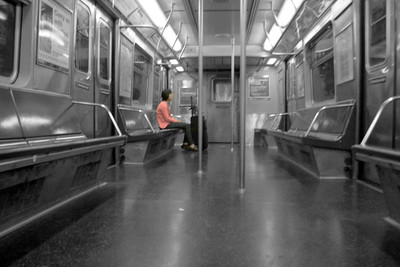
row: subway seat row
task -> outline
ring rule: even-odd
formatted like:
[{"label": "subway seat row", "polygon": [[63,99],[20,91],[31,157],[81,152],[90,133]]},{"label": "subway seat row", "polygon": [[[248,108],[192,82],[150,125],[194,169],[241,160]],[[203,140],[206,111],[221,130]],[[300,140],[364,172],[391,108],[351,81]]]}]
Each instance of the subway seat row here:
[{"label": "subway seat row", "polygon": [[396,96],[388,99],[382,104],[369,128],[360,144],[352,147],[355,159],[362,167],[370,172],[374,172],[379,179],[387,205],[389,212],[389,217],[385,218],[386,221],[400,228],[400,126],[399,122],[400,112],[400,96]]},{"label": "subway seat row", "polygon": [[[0,237],[59,206],[104,184],[106,170],[109,164],[113,149],[123,146],[127,138],[116,128],[118,135],[93,138],[86,136],[81,129],[80,122],[82,118],[77,115],[76,106],[86,103],[75,103],[69,96],[33,90],[0,87],[0,232]],[[104,114],[112,116],[108,109]]]},{"label": "subway seat row", "polygon": [[267,141],[273,138],[280,153],[290,161],[306,171],[319,178],[331,179],[340,178],[345,178],[351,176],[352,164],[351,146],[355,143],[355,108],[356,102],[353,100],[348,100],[331,105],[302,109],[292,113],[273,114],[268,117],[263,127],[260,131],[264,134]]},{"label": "subway seat row", "polygon": [[160,129],[158,123],[156,111],[148,109],[140,109],[119,104],[121,105],[117,105],[119,120],[118,120],[121,130],[128,136],[126,148],[121,152],[121,159],[128,164],[144,164],[149,162],[164,155],[172,150],[179,135],[184,133],[181,129]]}]

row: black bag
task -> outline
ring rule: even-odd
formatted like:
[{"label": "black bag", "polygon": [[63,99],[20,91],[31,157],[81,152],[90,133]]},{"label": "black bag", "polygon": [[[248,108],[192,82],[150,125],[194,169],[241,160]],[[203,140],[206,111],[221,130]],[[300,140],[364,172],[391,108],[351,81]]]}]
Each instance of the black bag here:
[{"label": "black bag", "polygon": [[[192,116],[191,119],[191,129],[193,140],[196,146],[198,146],[198,116]],[[202,146],[202,150],[207,149],[208,145],[208,137],[206,120],[205,119],[203,115],[203,128],[202,141],[203,139]]]}]

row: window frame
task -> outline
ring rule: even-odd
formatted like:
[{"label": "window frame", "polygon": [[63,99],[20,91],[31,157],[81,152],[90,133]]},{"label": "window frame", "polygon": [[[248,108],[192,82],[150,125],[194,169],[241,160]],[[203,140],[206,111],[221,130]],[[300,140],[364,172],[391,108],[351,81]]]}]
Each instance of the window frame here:
[{"label": "window frame", "polygon": [[[150,76],[152,61],[152,57],[141,47],[137,44],[134,44],[134,50],[133,55],[134,53],[133,60],[134,58],[133,66],[133,70],[132,74],[133,80],[133,88],[135,88],[135,74],[139,74],[146,78],[146,87],[144,91],[145,95],[144,96],[144,100],[143,104],[142,102],[139,104],[144,106],[148,104],[149,93],[150,85],[150,81],[151,77]],[[147,64],[146,69],[142,69],[138,67],[137,57],[135,56],[138,54],[142,55],[145,59]],[[132,98],[131,96],[131,101],[133,101]],[[140,92],[143,93],[143,91]]]},{"label": "window frame", "polygon": [[[98,32],[97,33],[97,63],[97,76],[100,83],[109,86],[111,85],[112,75],[111,70],[112,72],[112,30],[110,26],[103,18],[99,18],[97,25]],[[101,77],[100,70],[100,65],[101,56],[100,58],[101,48],[101,24],[103,24],[109,31],[109,36],[108,57],[108,64],[107,68],[108,72],[108,79],[105,79]]]},{"label": "window frame", "polygon": [[[76,19],[75,28],[74,35],[75,33],[74,39],[75,37],[74,48],[74,68],[76,72],[83,74],[86,78],[90,78],[92,76],[93,68],[92,64],[93,50],[93,38],[90,37],[93,36],[93,15],[89,7],[82,1],[77,1],[77,6],[80,4],[87,12],[88,10],[89,18],[89,34],[88,38],[89,42],[88,53],[88,72],[85,72],[81,70],[76,67],[76,61],[77,57],[76,54],[77,34],[77,17]],[[75,8],[76,16],[78,15],[77,8]]]},{"label": "window frame", "polygon": [[[294,56],[295,60],[294,70],[295,80],[295,98],[298,99],[305,98],[305,66],[304,61],[305,63],[305,57],[302,49],[301,51]],[[302,89],[300,93],[299,91],[299,82],[298,78],[301,77],[302,85]],[[300,70],[301,71],[301,75],[299,75]]]},{"label": "window frame", "polygon": [[[327,23],[316,35],[308,44],[307,47],[308,52],[311,56],[309,66],[310,74],[311,98],[311,102],[313,106],[322,106],[327,104],[331,104],[336,102],[337,96],[335,72],[335,52],[334,45],[335,47],[334,38],[334,33],[333,28],[331,23]],[[330,99],[326,99],[321,101],[316,102],[314,98],[314,86],[313,71],[321,65],[328,61],[328,60],[332,59],[333,63],[332,71],[334,71],[333,77],[334,97]],[[323,40],[327,35],[331,35],[332,45],[332,51],[321,58],[313,62],[312,51],[313,47],[317,45],[319,41]]]},{"label": "window frame", "polygon": [[6,2],[8,3],[15,6],[16,7],[15,12],[15,26],[14,35],[15,33],[14,40],[14,48],[13,65],[13,69],[10,76],[4,76],[0,75],[0,82],[2,82],[10,84],[14,83],[18,76],[19,65],[20,55],[20,48],[19,50],[21,39],[21,30],[22,22],[21,24],[22,14],[22,8],[20,3],[18,3]]},{"label": "window frame", "polygon": [[365,44],[366,43],[365,49],[365,53],[366,69],[370,71],[371,71],[382,68],[382,67],[387,65],[388,59],[390,55],[390,37],[389,39],[390,34],[390,30],[392,26],[392,22],[391,22],[389,10],[391,10],[391,1],[385,0],[386,4],[386,11],[385,15],[386,25],[385,32],[386,30],[386,40],[385,45],[386,43],[385,54],[385,60],[377,64],[373,65],[371,65],[370,59],[371,53],[370,55],[371,47],[371,21],[372,21],[371,17],[370,2],[373,0],[368,0],[366,1],[365,10],[366,16],[365,16],[367,28],[366,26]]},{"label": "window frame", "polygon": [[[211,96],[212,94],[211,99],[212,103],[220,104],[224,104],[231,103],[233,98],[232,93],[232,86],[231,81],[229,77],[215,77],[213,78],[212,79],[212,86],[211,91],[212,89]],[[215,100],[215,88],[218,81],[229,84],[231,88],[230,89],[231,94],[230,99],[229,101],[219,101]]]}]

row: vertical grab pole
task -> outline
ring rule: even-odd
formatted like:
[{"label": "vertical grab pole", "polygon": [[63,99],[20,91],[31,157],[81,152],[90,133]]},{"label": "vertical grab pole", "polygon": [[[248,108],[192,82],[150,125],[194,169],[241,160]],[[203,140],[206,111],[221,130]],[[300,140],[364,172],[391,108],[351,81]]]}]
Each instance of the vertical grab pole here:
[{"label": "vertical grab pole", "polygon": [[241,45],[240,64],[240,172],[239,189],[240,193],[244,193],[245,187],[245,130],[246,108],[246,18],[247,0],[240,0],[240,41]]},{"label": "vertical grab pole", "polygon": [[198,106],[198,112],[199,110],[198,119],[198,153],[199,157],[198,170],[198,174],[202,174],[202,162],[203,132],[203,121],[202,116],[203,110],[202,112],[203,88],[203,0],[198,0],[198,7],[199,39],[199,56],[198,54],[199,60],[199,73]]},{"label": "vertical grab pole", "polygon": [[234,108],[235,110],[234,103],[235,105],[234,88],[235,85],[234,80],[234,76],[235,56],[235,40],[233,37],[231,40],[232,47],[231,64],[231,124],[232,122],[231,129],[231,151],[233,151],[234,137],[234,131],[235,127],[234,122],[235,124],[234,117]]}]

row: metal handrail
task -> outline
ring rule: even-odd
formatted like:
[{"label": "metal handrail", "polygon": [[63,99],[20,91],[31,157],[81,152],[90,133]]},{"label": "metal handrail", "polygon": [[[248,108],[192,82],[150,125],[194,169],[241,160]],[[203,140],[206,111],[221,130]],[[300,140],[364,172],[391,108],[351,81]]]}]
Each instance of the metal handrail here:
[{"label": "metal handrail", "polygon": [[172,50],[173,49],[175,45],[179,38],[182,28],[182,22],[179,23],[179,28],[176,39],[175,40],[172,46]]},{"label": "metal handrail", "polygon": [[[168,25],[169,21],[173,14],[174,10],[174,5],[172,2],[171,7],[171,11],[166,21],[164,26],[161,31],[160,38],[157,43],[156,50],[156,52],[158,52],[160,43],[161,43],[161,40],[163,40],[168,44],[166,41],[163,37],[164,32]],[[173,45],[171,50],[172,52],[173,50]],[[177,37],[179,37],[178,35]]]},{"label": "metal handrail", "polygon": [[142,114],[143,114],[144,117],[149,126],[153,133],[156,133],[156,131],[152,125],[147,115],[143,110],[128,106],[126,106],[118,104],[117,107],[118,109],[134,111],[138,112]]},{"label": "metal handrail", "polygon": [[91,106],[95,106],[103,108],[107,113],[113,124],[118,134],[118,136],[122,136],[123,135],[117,124],[117,123],[111,112],[107,106],[103,104],[87,102],[77,101],[72,101],[73,104],[84,105]]},{"label": "metal handrail", "polygon": [[[167,46],[174,56],[175,58],[179,58],[178,57],[172,48],[171,48],[163,37],[161,33],[160,33],[158,28],[152,25],[119,25],[120,29],[125,28],[131,28],[135,29],[138,28],[142,28],[153,29],[158,36],[164,40]],[[158,52],[157,50],[156,52]]]},{"label": "metal handrail", "polygon": [[383,111],[389,103],[394,101],[400,99],[400,96],[394,96],[389,98],[383,102],[373,120],[364,137],[361,143],[362,146],[365,146],[372,133],[372,132],[376,126],[377,123],[383,112]]},{"label": "metal handrail", "polygon": [[[352,103],[344,104],[334,105],[324,106],[318,110],[318,111],[314,117],[305,135],[306,138],[309,134],[314,124],[318,117],[321,112],[327,109],[331,109],[336,108],[354,106],[354,102]],[[348,121],[350,118],[349,116]],[[347,125],[347,122],[346,123]]]},{"label": "metal handrail", "polygon": [[275,113],[268,115],[267,121],[266,119],[267,122],[268,118],[273,117],[274,117],[274,118],[271,124],[271,128],[275,123],[275,122],[278,118],[279,117],[285,115],[289,115],[292,113]]},{"label": "metal handrail", "polygon": [[184,45],[179,55],[178,60],[178,62],[181,58],[187,47],[189,37],[187,36],[186,36]]}]

